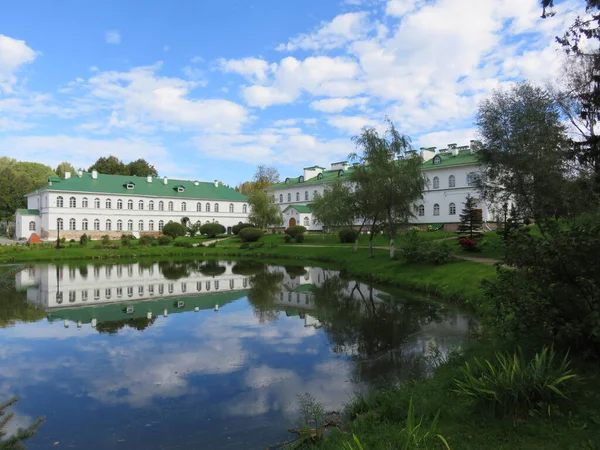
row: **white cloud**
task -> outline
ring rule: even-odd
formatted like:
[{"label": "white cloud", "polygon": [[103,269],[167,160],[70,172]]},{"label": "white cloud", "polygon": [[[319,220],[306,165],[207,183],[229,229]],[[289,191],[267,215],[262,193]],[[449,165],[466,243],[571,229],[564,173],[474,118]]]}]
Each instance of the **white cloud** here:
[{"label": "white cloud", "polygon": [[418,0],[389,0],[386,5],[385,13],[390,16],[399,17],[403,16],[407,13],[415,10],[418,6],[422,2]]},{"label": "white cloud", "polygon": [[351,135],[355,135],[359,133],[362,128],[366,126],[369,127],[373,127],[377,128],[381,127],[383,122],[379,122],[363,116],[333,116],[335,117],[330,117],[327,121],[328,124]]},{"label": "white cloud", "polygon": [[110,30],[105,33],[105,39],[106,43],[111,44],[120,44],[121,42],[121,35],[119,31],[115,30]]},{"label": "white cloud", "polygon": [[368,98],[364,97],[360,97],[356,98],[332,98],[319,100],[315,101],[310,104],[311,108],[320,111],[330,113],[335,113],[340,112],[347,108],[357,106],[364,106],[368,102]]},{"label": "white cloud", "polygon": [[455,143],[459,145],[468,145],[471,140],[476,139],[477,130],[474,128],[459,128],[461,129],[456,129],[444,131],[438,131],[421,135],[413,143],[415,147],[430,147],[445,148],[450,143]]},{"label": "white cloud", "polygon": [[38,54],[26,44],[24,40],[19,40],[0,34],[0,95],[2,92],[9,93],[13,92],[13,86],[17,83],[16,72],[25,64],[32,63]]},{"label": "white cloud", "polygon": [[219,65],[222,71],[227,72],[232,72],[240,74],[246,77],[253,82],[262,82],[266,80],[268,72],[270,69],[269,65],[265,60],[251,57],[235,60],[227,60],[223,59],[219,60]]},{"label": "white cloud", "polygon": [[317,123],[317,119],[315,118],[290,118],[288,119],[283,119],[277,120],[272,124],[276,127],[285,126],[291,126],[302,123],[302,124],[311,125]]}]

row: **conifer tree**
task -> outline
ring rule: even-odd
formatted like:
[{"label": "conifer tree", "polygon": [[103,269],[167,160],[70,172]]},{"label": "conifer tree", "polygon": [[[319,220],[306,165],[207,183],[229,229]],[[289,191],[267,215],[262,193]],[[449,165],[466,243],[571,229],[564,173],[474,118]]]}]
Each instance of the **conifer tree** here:
[{"label": "conifer tree", "polygon": [[458,233],[463,235],[471,239],[478,237],[482,230],[482,214],[481,210],[477,208],[477,199],[468,195],[464,204],[465,206],[460,215],[460,223],[458,227]]},{"label": "conifer tree", "polygon": [[45,420],[42,418],[37,419],[32,425],[24,429],[20,429],[11,436],[5,439],[7,435],[6,426],[14,418],[14,413],[7,412],[7,409],[19,400],[15,397],[0,405],[0,450],[20,450],[25,448],[23,441],[32,437],[35,433],[38,426]]}]

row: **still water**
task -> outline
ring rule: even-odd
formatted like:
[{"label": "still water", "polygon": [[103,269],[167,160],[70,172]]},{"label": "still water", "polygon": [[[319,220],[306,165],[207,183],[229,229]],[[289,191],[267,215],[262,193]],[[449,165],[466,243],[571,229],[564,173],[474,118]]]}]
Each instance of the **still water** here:
[{"label": "still water", "polygon": [[25,426],[41,415],[47,417],[34,438],[26,442],[29,449],[65,448],[98,449],[213,449],[264,448],[290,438],[286,430],[297,422],[297,394],[311,393],[328,410],[340,410],[355,392],[367,390],[375,384],[397,382],[411,377],[426,376],[431,369],[431,353],[443,354],[465,341],[471,322],[467,316],[416,297],[341,278],[337,272],[314,267],[268,266],[253,262],[165,261],[127,264],[39,265],[23,269],[0,293],[0,401],[18,395],[12,427]]}]

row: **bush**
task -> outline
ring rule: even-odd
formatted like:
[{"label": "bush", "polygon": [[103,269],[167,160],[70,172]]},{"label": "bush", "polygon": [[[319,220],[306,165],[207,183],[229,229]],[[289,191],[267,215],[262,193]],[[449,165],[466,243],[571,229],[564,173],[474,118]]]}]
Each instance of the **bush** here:
[{"label": "bush", "polygon": [[240,223],[232,227],[232,232],[234,235],[238,235],[241,230],[245,228],[255,228],[255,225],[250,223]]},{"label": "bush", "polygon": [[408,231],[401,240],[399,248],[399,254],[407,263],[431,263],[440,265],[445,264],[454,259],[452,249],[445,243],[438,244],[422,239],[417,231]]},{"label": "bush", "polygon": [[307,230],[304,226],[298,226],[300,225],[296,226],[289,227],[285,230],[285,234],[290,236],[294,238],[298,235],[304,234]]},{"label": "bush", "polygon": [[105,246],[108,246],[111,242],[110,236],[106,235],[103,235],[101,238],[101,244]]},{"label": "bush", "polygon": [[195,223],[193,224],[187,228],[187,233],[188,233],[190,237],[194,237],[199,233],[200,233],[201,224],[199,223]]},{"label": "bush", "polygon": [[250,247],[250,243],[246,242],[245,242],[241,244],[239,248],[242,249],[249,249]]},{"label": "bush", "polygon": [[88,244],[90,240],[89,236],[88,235],[84,233],[84,234],[80,236],[79,242],[82,247],[86,247]]},{"label": "bush", "polygon": [[257,228],[247,227],[239,231],[238,235],[243,242],[253,242],[257,241],[262,238],[264,234],[262,230]]},{"label": "bush", "polygon": [[186,233],[186,228],[180,223],[171,221],[165,225],[162,230],[162,235],[169,236],[174,239],[177,237],[184,236]]},{"label": "bush", "polygon": [[145,246],[152,245],[154,242],[155,238],[151,235],[142,235],[139,239],[139,245],[141,246]]},{"label": "bush", "polygon": [[216,223],[208,223],[203,225],[200,228],[200,232],[202,235],[206,235],[211,238],[215,238],[218,234],[223,234],[226,230],[224,226],[220,224]]},{"label": "bush", "polygon": [[127,247],[130,246],[131,240],[132,235],[122,234],[120,239],[122,248],[123,247]]},{"label": "bush", "polygon": [[303,243],[304,241],[304,235],[300,234],[297,234],[294,239],[295,243]]},{"label": "bush", "polygon": [[350,228],[344,228],[339,231],[338,236],[341,244],[342,243],[354,243],[358,235],[358,232]]},{"label": "bush", "polygon": [[157,240],[159,245],[163,246],[165,245],[169,245],[173,240],[172,236],[164,235],[162,236],[160,236]]},{"label": "bush", "polygon": [[453,252],[450,246],[443,242],[439,244],[433,243],[429,243],[428,247],[429,247],[427,258],[429,262],[439,265],[445,264],[451,262],[454,258]]},{"label": "bush", "polygon": [[465,238],[460,238],[459,240],[459,244],[461,247],[463,251],[465,251],[474,252],[479,250],[477,246],[477,241],[473,239]]},{"label": "bush", "polygon": [[287,243],[291,243],[293,239],[290,235],[286,234],[284,236],[284,242]]},{"label": "bush", "polygon": [[175,241],[174,243],[174,247],[178,247],[191,248],[193,247],[193,244],[191,242],[185,241]]}]

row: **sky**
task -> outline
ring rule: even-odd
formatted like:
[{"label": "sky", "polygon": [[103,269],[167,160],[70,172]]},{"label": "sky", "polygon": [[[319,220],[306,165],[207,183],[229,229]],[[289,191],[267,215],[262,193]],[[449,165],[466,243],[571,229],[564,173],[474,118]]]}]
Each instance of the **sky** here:
[{"label": "sky", "polygon": [[383,130],[385,117],[389,117],[400,131],[411,137],[414,147],[445,147],[449,142],[464,145],[477,138],[474,120],[478,104],[494,90],[524,78],[542,84],[559,76],[563,53],[554,41],[583,9],[583,0],[555,1],[555,17],[541,20],[540,0],[214,0],[76,1],[21,0],[0,2],[0,155],[44,163],[54,167],[63,159],[84,170],[100,156],[116,155],[126,162],[143,157],[155,166],[161,176],[222,181],[233,186],[252,177],[259,163],[277,167],[282,177],[298,175],[303,167],[343,160],[355,149],[351,139],[366,125]]}]

